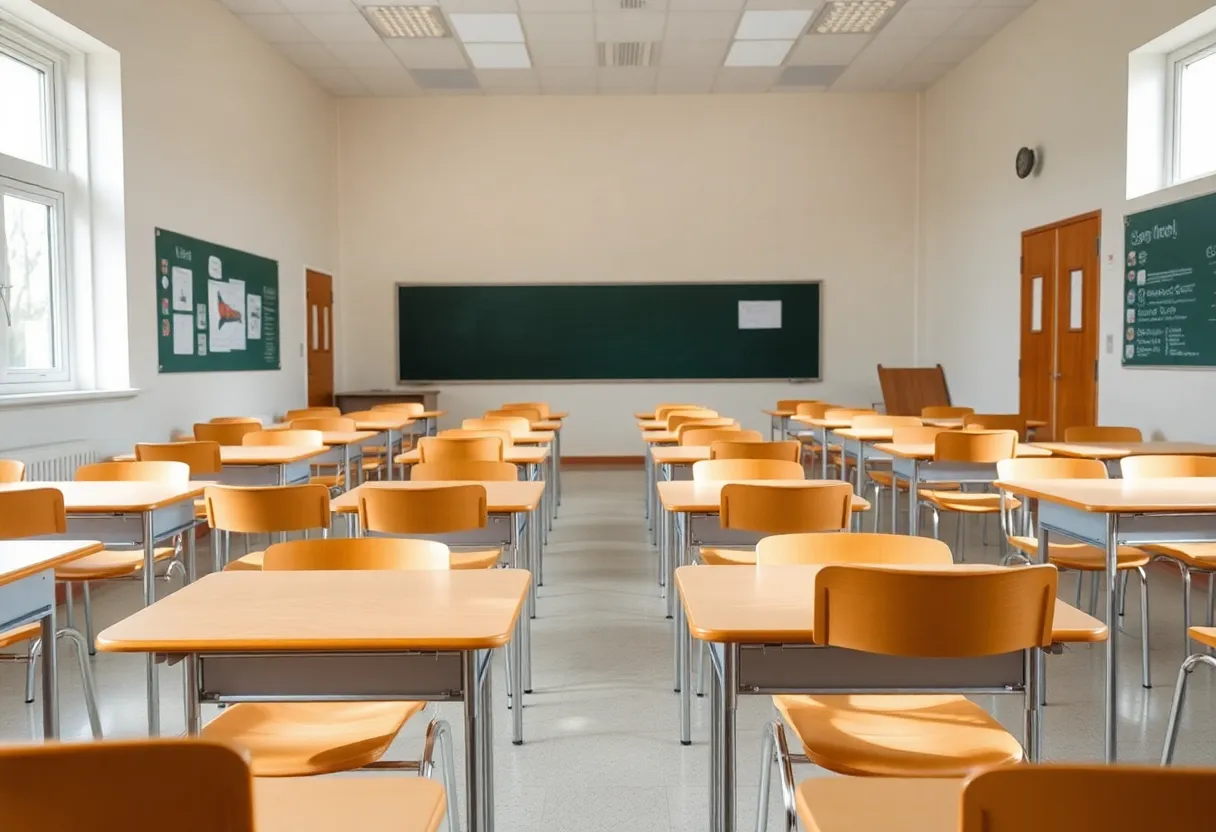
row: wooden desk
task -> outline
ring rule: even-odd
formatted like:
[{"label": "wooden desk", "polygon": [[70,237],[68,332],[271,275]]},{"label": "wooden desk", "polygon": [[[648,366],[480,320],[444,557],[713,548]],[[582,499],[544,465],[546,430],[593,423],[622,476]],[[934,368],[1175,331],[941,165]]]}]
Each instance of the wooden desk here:
[{"label": "wooden desk", "polygon": [[344,412],[354,412],[371,409],[377,405],[399,403],[414,403],[421,404],[429,411],[438,411],[438,397],[441,391],[437,389],[373,389],[369,390],[335,393],[334,404]]},{"label": "wooden desk", "polygon": [[450,485],[476,484],[485,488],[487,495],[487,509],[490,514],[505,514],[534,511],[539,505],[543,490],[543,482],[518,480],[514,481],[476,481],[428,482],[414,481],[368,482],[331,500],[331,510],[336,513],[353,515],[357,516],[359,496],[368,489],[425,490]]},{"label": "wooden desk", "polygon": [[[186,662],[186,700],[188,733],[198,734],[200,704],[251,701],[364,701],[368,699],[452,701],[464,702],[466,736],[471,738],[466,763],[469,826],[474,830],[493,829],[492,650],[508,643],[518,627],[531,576],[519,569],[461,571],[225,572],[209,575],[101,632],[97,640],[100,651],[156,654]],[[510,651],[514,690],[520,690],[519,651]]]},{"label": "wooden desk", "polygon": [[[836,419],[829,419],[805,416],[792,416],[791,421],[811,426],[813,438],[817,439],[820,449],[821,479],[827,479],[829,441],[829,434],[844,429],[850,428],[852,424],[852,418]],[[814,429],[818,429],[818,436],[814,437]],[[844,466],[842,461],[842,479]],[[844,449],[842,444],[842,457]]]},{"label": "wooden desk", "polygon": [[[1216,478],[1168,478],[1142,481],[1108,480],[1040,480],[1000,481],[996,483],[1004,491],[1038,502],[1038,541],[1042,560],[1052,537],[1056,534],[1100,548],[1107,553],[1106,590],[1106,614],[1111,617],[1118,606],[1118,578],[1115,566],[1117,546],[1216,542]],[[1105,753],[1107,762],[1117,761],[1117,651],[1120,635],[1116,627],[1106,645],[1105,714]]]},{"label": "wooden desk", "polygon": [[705,461],[711,458],[709,446],[650,446],[648,450],[655,465],[663,466],[676,465],[691,465],[699,461]]},{"label": "wooden desk", "polygon": [[796,792],[798,813],[804,827],[819,832],[959,832],[961,798],[964,779],[873,778],[869,777],[823,777],[809,779],[798,786]]},{"label": "wooden desk", "polygon": [[[391,410],[375,411],[375,417],[355,418],[356,431],[370,431],[377,435],[371,438],[376,442],[381,442],[387,456],[391,456],[396,452],[402,441],[404,429],[416,423],[415,418],[402,415],[395,415]],[[342,444],[329,439],[342,433],[325,431],[322,440],[326,445]],[[283,430],[290,429],[289,421],[266,426],[265,430]],[[388,479],[393,479],[395,475],[394,468],[391,464],[386,466]],[[378,450],[379,446],[366,446],[362,450]],[[347,414],[341,418],[350,418]]]},{"label": "wooden desk", "polygon": [[1052,454],[1058,456],[1093,459],[1106,461],[1114,474],[1118,474],[1117,466],[1112,467],[1109,463],[1131,456],[1146,455],[1171,455],[1216,456],[1216,445],[1211,444],[1188,442],[1150,441],[1144,442],[1067,443],[1061,442],[1037,442],[1032,445],[1048,451]]},{"label": "wooden desk", "polygon": [[[1026,654],[1042,655],[1040,650],[1020,652],[1001,658],[957,659],[948,660],[896,658],[814,646],[814,584],[818,566],[775,566],[747,569],[684,567],[677,571],[676,582],[693,636],[707,642],[715,665],[710,724],[722,726],[711,734],[711,771],[716,772],[710,805],[724,807],[722,831],[735,831],[735,714],[739,695],[862,693],[906,689],[934,692],[1022,693],[1025,701],[1027,754],[1031,761],[1039,760],[1041,707],[1037,684],[1042,668]],[[1106,625],[1057,599],[1052,639],[1058,643],[1102,641],[1107,635]],[[960,565],[954,569],[977,572],[1002,569],[994,566]],[[950,684],[938,687],[925,675],[943,672]]]},{"label": "wooden desk", "polygon": [[0,629],[7,630],[36,622],[40,622],[42,649],[42,712],[44,740],[53,740],[59,737],[59,712],[58,708],[55,567],[104,550],[99,541],[79,540],[2,540],[0,544],[0,622],[5,622]]},{"label": "wooden desk", "polygon": [[[543,446],[514,446],[504,450],[504,461],[513,464],[529,466],[539,466],[549,458],[550,452],[548,448]],[[396,456],[394,461],[404,466],[412,466],[421,463],[421,453],[419,448],[413,448]],[[530,472],[528,479],[540,479],[539,475],[534,477]]]},{"label": "wooden desk", "polygon": [[785,439],[788,434],[787,424],[788,420],[796,415],[796,411],[790,410],[774,409],[770,410],[765,410],[761,411],[770,417],[770,441],[776,441]]},{"label": "wooden desk", "polygon": [[[963,417],[955,417],[953,418],[928,418],[923,420],[925,425],[934,427],[951,428],[963,428]],[[1028,434],[1032,436],[1037,429],[1048,426],[1048,422],[1044,420],[1027,419],[1026,422]]]},{"label": "wooden desk", "polygon": [[257,778],[253,779],[255,829],[259,832],[333,832],[341,828],[362,832],[433,832],[440,827],[445,813],[445,792],[439,782],[425,778],[424,777],[311,777]]},{"label": "wooden desk", "polygon": [[[785,487],[798,487],[826,481],[817,480],[742,480],[720,481],[675,480],[658,483],[659,501],[665,510],[670,512],[714,515],[715,521],[720,508],[721,491],[724,486],[731,484],[743,484]],[[871,504],[861,497],[854,495],[852,508],[854,512],[870,510]],[[733,545],[728,543],[707,543],[695,545]],[[827,481],[834,484],[838,481]]]},{"label": "wooden desk", "polygon": [[[308,483],[312,466],[330,448],[299,445],[278,446],[220,446],[222,469],[214,481],[224,485],[247,486],[282,485]],[[136,459],[133,452],[113,457],[118,461],[128,461]],[[211,478],[215,475],[204,475]]]},{"label": "wooden desk", "polygon": [[645,419],[638,421],[638,427],[644,431],[648,431],[667,430],[667,423],[665,419],[663,420]]},{"label": "wooden desk", "polygon": [[[183,486],[157,482],[103,482],[28,482],[0,484],[0,490],[31,488],[55,488],[63,494],[67,518],[66,533],[53,539],[87,539],[124,547],[141,547],[144,555],[142,576],[144,604],[149,605],[155,601],[155,542],[182,535],[187,584],[193,582],[196,573],[194,500],[203,494],[203,484],[193,483]],[[149,656],[146,665],[147,708],[149,735],[159,735],[159,679],[153,657]]]}]

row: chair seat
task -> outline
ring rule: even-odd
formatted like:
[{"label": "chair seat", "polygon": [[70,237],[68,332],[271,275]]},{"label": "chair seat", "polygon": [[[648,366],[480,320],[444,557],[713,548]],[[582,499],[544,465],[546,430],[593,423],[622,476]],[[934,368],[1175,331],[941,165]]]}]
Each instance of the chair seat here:
[{"label": "chair seat", "polygon": [[[889,470],[880,470],[867,469],[866,473],[869,478],[884,487],[890,488],[893,480],[893,473]],[[943,483],[934,483],[934,490],[941,491],[948,491],[957,490],[959,486],[955,483],[941,482]],[[898,482],[898,487],[900,491],[908,491],[909,485],[907,479],[900,479]]]},{"label": "chair seat", "polygon": [[[498,562],[502,553],[501,547],[462,552],[452,551],[450,555],[450,568],[463,570],[468,569],[484,569],[494,567]],[[224,571],[260,571],[263,567],[264,551],[256,551],[248,554],[227,564]]]},{"label": "chair seat", "polygon": [[1154,554],[1163,555],[1183,563],[1189,567],[1207,571],[1216,571],[1216,543],[1200,543],[1196,544],[1159,545],[1146,546],[1145,550]]},{"label": "chair seat", "polygon": [[1216,648],[1216,627],[1204,627],[1194,626],[1188,628],[1188,634],[1190,638],[1208,647]]},{"label": "chair seat", "polygon": [[244,703],[228,707],[202,729],[201,735],[205,739],[222,742],[249,751],[251,772],[256,777],[306,776],[353,770],[377,761],[386,752],[402,726],[425,706],[425,702],[389,702],[385,703]]},{"label": "chair seat", "polygon": [[960,695],[838,695],[834,696],[775,696],[774,703],[801,743],[809,760],[822,767],[846,775],[908,777],[962,777],[978,769],[1021,762],[1023,753],[1020,743],[982,708]]},{"label": "chair seat", "polygon": [[[137,573],[143,570],[144,554],[142,550],[107,550],[55,567],[55,579],[71,581],[87,581],[129,576]],[[154,558],[157,563],[170,559],[176,552],[175,547],[155,547]]]},{"label": "chair seat", "polygon": [[343,474],[339,473],[334,475],[314,475],[309,479],[310,484],[319,484],[329,488],[341,487],[344,482],[344,478]]},{"label": "chair seat", "polygon": [[224,571],[261,571],[263,567],[263,561],[264,551],[255,551],[247,554],[240,558],[231,561],[224,567]]},{"label": "chair seat", "polygon": [[755,566],[757,562],[757,556],[754,548],[748,549],[732,549],[712,547],[700,547],[699,554],[701,562],[707,565],[721,566],[726,565],[746,565]]},{"label": "chair seat", "polygon": [[[919,497],[943,510],[969,513],[995,513],[1001,510],[1000,494],[981,492],[970,492],[930,489],[923,488],[919,490]],[[1016,498],[1006,497],[1006,506],[1010,509],[1017,509],[1021,504]]]},{"label": "chair seat", "polygon": [[[1106,566],[1106,556],[1104,551],[1088,544],[1076,543],[1049,543],[1049,561],[1059,567],[1083,571],[1104,571]],[[1131,569],[1144,566],[1150,561],[1150,555],[1132,546],[1119,546],[1117,553],[1117,569]],[[1013,547],[1033,558],[1038,558],[1038,538],[1015,536],[1008,539]]]},{"label": "chair seat", "polygon": [[8,630],[0,632],[0,648],[4,648],[38,638],[41,634],[41,622],[34,622],[36,623],[27,624]]}]

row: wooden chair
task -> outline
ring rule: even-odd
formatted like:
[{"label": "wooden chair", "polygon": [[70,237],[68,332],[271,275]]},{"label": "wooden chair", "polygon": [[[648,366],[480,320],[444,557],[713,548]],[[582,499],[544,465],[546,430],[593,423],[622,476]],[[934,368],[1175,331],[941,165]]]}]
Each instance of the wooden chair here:
[{"label": "wooden chair", "polygon": [[1018,414],[977,414],[973,413],[963,417],[963,427],[970,430],[991,431],[1012,431],[1017,434],[1019,441],[1027,441],[1027,429],[1026,418]]},{"label": "wooden chair", "polygon": [[1081,443],[1092,442],[1113,442],[1117,443],[1136,442],[1142,442],[1143,438],[1140,429],[1133,427],[1101,426],[1077,426],[1068,428],[1064,432],[1064,441]]},{"label": "wooden chair", "polygon": [[340,416],[314,416],[289,420],[290,429],[297,430],[313,430],[325,432],[354,432],[356,428],[355,420]]},{"label": "wooden chair", "polygon": [[[300,429],[293,428],[282,430],[258,431],[244,435],[242,442],[243,446],[290,446],[323,447],[323,431],[315,429]],[[333,493],[341,490],[345,484],[345,472],[328,465],[309,466],[311,472],[309,483],[324,486]]]},{"label": "wooden chair", "polygon": [[135,445],[135,460],[151,462],[161,461],[185,463],[188,467],[190,479],[202,478],[222,472],[222,461],[219,443],[212,441],[185,441],[164,443],[140,443]]},{"label": "wooden chair", "polygon": [[527,419],[520,417],[497,417],[490,419],[466,419],[462,421],[462,428],[468,430],[507,430],[513,437],[531,433],[531,424]]},{"label": "wooden chair", "polygon": [[[1191,674],[1197,665],[1204,664],[1216,669],[1216,632],[1216,628],[1209,624],[1205,627],[1192,626],[1188,628],[1187,634],[1188,644],[1192,640],[1203,646],[1206,651],[1189,655],[1183,662],[1180,669],[1167,727],[1161,762],[1164,767],[1172,763],[1176,745],[1180,715],[1185,699],[1186,688]],[[1210,819],[1206,819],[1204,824],[1210,826]]]},{"label": "wooden chair", "polygon": [[187,463],[176,461],[105,461],[78,466],[73,479],[80,482],[122,481],[127,482],[162,482],[185,486],[190,482],[191,469]]},{"label": "wooden chair", "polygon": [[669,421],[672,425],[669,429],[674,433],[678,442],[683,435],[690,431],[713,429],[739,429],[739,423],[732,419],[718,417],[701,419],[677,416],[673,416]]},{"label": "wooden chair", "polygon": [[[994,656],[1022,650],[1043,649],[1051,646],[1057,573],[1050,565],[962,573],[951,568],[916,570],[875,566],[827,565],[816,574],[813,631],[816,645],[891,656],[947,658]],[[796,828],[792,763],[808,761],[834,772],[856,776],[921,777],[963,777],[980,770],[1022,762],[1022,744],[982,708],[962,695],[776,695],[773,702],[782,718],[770,724],[764,734],[757,829],[762,832],[767,824],[771,770],[776,758],[785,802],[787,831]],[[803,748],[803,756],[791,755],[786,738],[787,724]]]},{"label": "wooden chair", "polygon": [[763,438],[759,431],[745,430],[735,427],[704,427],[696,425],[689,426],[685,425],[678,435],[677,443],[682,446],[693,446],[708,447],[717,441],[728,440],[743,442],[761,442]]},{"label": "wooden chair", "polygon": [[801,454],[801,445],[796,441],[766,442],[760,440],[758,432],[748,431],[755,434],[757,439],[736,437],[731,437],[727,439],[715,438],[710,442],[710,460],[729,459],[763,459],[789,461],[798,464]]},{"label": "wooden chair", "polygon": [[699,481],[752,480],[780,479],[795,480],[805,480],[805,472],[800,464],[783,460],[763,459],[735,459],[701,460],[692,465],[693,479]]},{"label": "wooden chair", "polygon": [[322,485],[311,483],[298,485],[256,487],[208,486],[204,492],[207,520],[217,539],[213,544],[214,570],[248,571],[262,569],[264,551],[248,552],[239,559],[229,562],[230,538],[232,533],[251,535],[255,534],[282,535],[289,532],[309,532],[319,530],[326,535],[331,522],[329,489]]},{"label": "wooden chair", "polygon": [[804,405],[819,404],[821,400],[807,399],[779,399],[774,410],[781,411],[790,411],[796,413],[799,406]]},{"label": "wooden chair", "polygon": [[666,424],[667,430],[672,431],[675,427],[684,422],[700,420],[716,419],[720,417],[717,411],[704,408],[691,408],[693,409],[674,410],[668,411],[664,418]]},{"label": "wooden chair", "polygon": [[[913,416],[895,416],[870,412],[856,414],[852,419],[852,427],[856,429],[888,429],[916,427],[923,426],[921,418]],[[843,460],[847,470],[855,464],[839,451],[831,451],[830,460],[834,465],[839,466]],[[870,483],[868,479],[862,484],[863,490],[868,486],[873,487],[877,496],[879,486],[875,483]],[[875,529],[877,529],[878,513],[875,512]],[[871,460],[871,464],[875,464],[876,460]]]},{"label": "wooden chair", "polygon": [[[850,483],[814,481],[791,485],[768,485],[744,483],[729,483],[722,488],[720,497],[719,522],[722,529],[767,534],[780,534],[806,532],[847,532],[851,524],[853,489]],[[757,565],[755,543],[744,549],[701,547],[699,551],[700,562],[712,566]]]},{"label": "wooden chair", "polygon": [[549,420],[551,411],[548,403],[542,402],[514,402],[501,405],[499,411],[530,410],[535,410],[540,416],[540,420]]},{"label": "wooden chair", "polygon": [[[937,435],[948,429],[928,426],[893,427],[892,444],[934,444]],[[874,513],[874,531],[878,530],[881,503],[884,492],[891,491],[895,480],[890,470],[877,469],[868,471],[869,481],[874,489],[874,502],[876,509]],[[892,507],[891,530],[895,531],[899,508],[892,496]],[[958,485],[949,483],[934,483],[935,490],[956,490]],[[906,492],[910,486],[907,480],[898,480],[898,491]]]},{"label": "wooden chair", "polygon": [[1143,479],[1201,477],[1216,477],[1216,457],[1180,455],[1144,455],[1126,457],[1119,462],[1122,476],[1126,480]]},{"label": "wooden chair", "polygon": [[264,551],[262,571],[441,570],[450,569],[449,548],[441,542],[419,539],[359,537],[344,538],[307,539],[273,544]]},{"label": "wooden chair", "polygon": [[953,562],[951,551],[945,543],[934,539],[904,535],[859,532],[846,535],[815,533],[780,534],[763,538],[756,546],[756,564],[760,566],[844,564],[950,566]]},{"label": "wooden chair", "polygon": [[697,410],[704,409],[700,405],[683,403],[667,403],[656,406],[654,413],[654,421],[664,421],[670,412],[680,410]]},{"label": "wooden chair", "polygon": [[501,409],[488,411],[483,414],[483,418],[489,419],[504,418],[523,418],[528,420],[530,424],[534,422],[538,422],[542,420],[541,412],[537,409],[533,408],[518,408],[514,409]]},{"label": "wooden chair", "polygon": [[[1019,436],[1012,430],[981,431],[977,430],[951,431],[947,430],[937,434],[934,440],[935,448],[934,460],[986,464],[992,464],[1015,457]],[[958,516],[956,544],[956,556],[961,561],[965,559],[965,520],[966,516],[999,515],[1002,507],[1000,494],[987,491],[980,492],[931,488],[921,488],[918,494],[918,506],[927,506],[932,512],[934,538],[940,537],[940,511],[955,512]],[[1013,498],[1006,498],[1006,506],[1013,510],[1021,504]],[[1004,535],[1001,539],[1002,551],[1004,546]]]},{"label": "wooden chair", "polygon": [[[425,537],[471,531],[485,527],[488,521],[486,490],[481,484],[439,484],[431,489],[401,489],[371,488],[361,490],[358,508],[361,527],[365,534],[403,535],[417,537]],[[467,547],[462,550],[450,551],[449,560],[451,569],[484,569],[496,566],[501,559],[502,547]]]},{"label": "wooden chair", "polygon": [[[808,462],[813,461],[820,451],[818,439],[812,427],[798,424],[792,429],[796,438],[803,446]],[[825,402],[802,402],[795,407],[795,416],[820,419],[824,417],[828,410],[837,409],[837,405]]]},{"label": "wooden chair", "polygon": [[[443,779],[448,798],[448,828],[455,831],[457,822],[455,762],[450,725],[435,716],[427,726],[422,760],[386,763],[381,760],[406,722],[427,707],[423,701],[333,702],[242,703],[229,706],[203,728],[200,736],[248,751],[251,772],[257,777],[291,777],[320,775],[371,767],[418,771],[421,777],[430,777],[433,768],[432,749],[439,744],[443,762]],[[398,541],[397,556],[389,557],[385,542],[349,539],[281,543],[266,550],[264,564],[267,569],[281,570],[350,569],[381,569],[408,570],[448,568],[435,544],[425,541]],[[402,556],[404,547],[414,550],[411,557]]]},{"label": "wooden chair", "polygon": [[0,483],[10,483],[19,482],[24,479],[25,463],[21,461],[5,459],[0,459]]},{"label": "wooden chair", "polygon": [[203,441],[214,442],[222,446],[241,446],[244,435],[261,430],[261,422],[251,422],[217,423],[196,423],[193,428],[193,433],[195,441]]},{"label": "wooden chair", "polygon": [[262,424],[261,420],[255,417],[238,416],[236,417],[213,417],[208,422],[212,424],[255,424],[260,427]]},{"label": "wooden chair", "polygon": [[342,411],[337,407],[307,407],[309,408],[292,409],[287,411],[284,416],[284,421],[291,422],[298,419],[340,417]]},{"label": "wooden chair", "polygon": [[[1058,457],[1042,458],[1016,458],[997,462],[998,477],[1002,480],[1080,479],[1108,479],[1106,465],[1099,460]],[[1096,610],[1100,577],[1106,570],[1106,551],[1088,544],[1051,541],[1049,542],[1048,561],[1059,569],[1078,572],[1074,606],[1081,607],[1082,577],[1086,572],[1092,576],[1090,606],[1091,615]],[[1140,589],[1142,658],[1142,684],[1146,689],[1151,687],[1149,627],[1149,596],[1145,566],[1150,562],[1150,555],[1140,549],[1129,546],[1119,546],[1117,552],[1117,568],[1122,582],[1122,592],[1126,593],[1126,575],[1133,570],[1139,575]],[[1007,562],[1015,558],[1026,563],[1038,562],[1039,541],[1035,536],[1013,534],[1015,526],[1011,512],[1007,512],[1002,524],[1009,543],[1015,551],[1002,562]],[[1121,602],[1119,610],[1119,627],[1123,627],[1124,606]]]},{"label": "wooden chair", "polygon": [[974,413],[974,409],[969,407],[941,406],[926,406],[921,409],[921,418],[925,420],[932,419],[962,419]]},{"label": "wooden chair", "polygon": [[437,434],[437,438],[468,438],[491,437],[499,439],[502,443],[504,453],[513,447],[512,433],[504,429],[489,429],[475,430],[462,428],[460,429],[449,429],[441,431]]},{"label": "wooden chair", "polygon": [[459,481],[514,481],[518,479],[518,466],[511,463],[501,462],[467,461],[448,461],[418,464],[411,467],[411,480],[444,482]]},{"label": "wooden chair", "polygon": [[[0,492],[0,539],[16,539],[66,533],[66,515],[62,491],[54,488],[33,488]],[[0,662],[17,662],[26,664],[25,703],[34,702],[37,662],[42,653],[41,622],[35,622],[0,631],[0,650],[23,644],[28,645],[25,654],[0,653]],[[100,738],[102,733],[91,666],[88,657],[89,642],[69,624],[56,630],[56,640],[67,638],[74,645],[84,689],[85,702],[93,737]],[[7,823],[15,823],[11,811],[12,803],[0,797],[1,813]],[[70,584],[67,588],[69,598],[72,591]],[[0,784],[0,796],[4,787]]]},{"label": "wooden chair", "polygon": [[828,410],[836,409],[839,406],[826,402],[801,402],[795,408],[795,415],[813,418],[823,418]]},{"label": "wooden chair", "polygon": [[421,463],[429,463],[453,461],[471,461],[502,462],[504,458],[504,442],[498,437],[426,437],[419,440],[419,458]]}]

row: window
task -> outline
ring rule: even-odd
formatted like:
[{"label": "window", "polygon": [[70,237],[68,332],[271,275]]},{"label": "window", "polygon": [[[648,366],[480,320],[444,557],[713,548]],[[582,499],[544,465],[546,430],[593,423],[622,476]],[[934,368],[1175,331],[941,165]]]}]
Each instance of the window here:
[{"label": "window", "polygon": [[1169,108],[1167,123],[1172,134],[1168,146],[1170,159],[1169,182],[1174,183],[1184,181],[1216,172],[1216,35],[1211,35],[1172,54],[1169,60],[1171,71],[1168,81],[1167,103]]},{"label": "window", "polygon": [[0,291],[0,394],[72,387],[68,263],[66,233],[70,177],[66,167],[64,109],[64,72],[67,56],[22,32],[0,24]]}]

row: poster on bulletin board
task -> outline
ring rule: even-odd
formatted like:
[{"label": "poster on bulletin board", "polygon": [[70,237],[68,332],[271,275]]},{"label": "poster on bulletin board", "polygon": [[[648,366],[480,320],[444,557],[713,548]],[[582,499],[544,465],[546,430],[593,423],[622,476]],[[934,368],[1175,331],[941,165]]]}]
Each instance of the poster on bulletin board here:
[{"label": "poster on bulletin board", "polygon": [[155,232],[157,294],[158,370],[163,373],[280,370],[279,289],[277,261],[158,228]]}]

